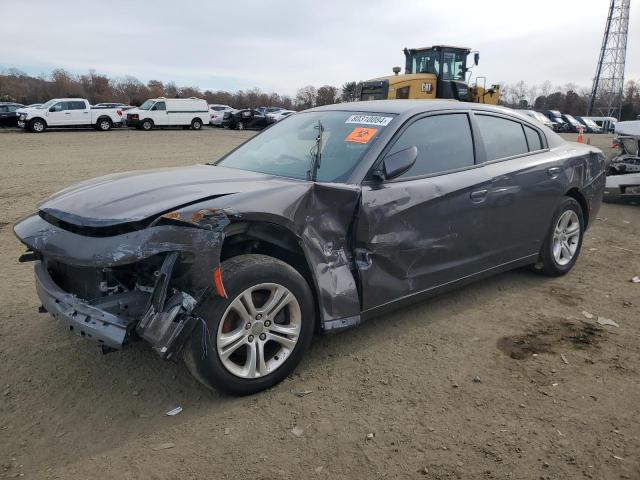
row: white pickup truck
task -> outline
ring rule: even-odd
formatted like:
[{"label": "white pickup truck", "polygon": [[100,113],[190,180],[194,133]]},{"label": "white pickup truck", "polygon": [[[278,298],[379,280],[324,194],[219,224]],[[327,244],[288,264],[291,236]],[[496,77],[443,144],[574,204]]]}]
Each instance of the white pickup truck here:
[{"label": "white pickup truck", "polygon": [[112,108],[92,107],[87,100],[79,98],[61,98],[50,100],[38,107],[25,109],[21,109],[18,119],[18,126],[37,133],[43,132],[48,128],[91,127],[103,131],[108,131],[115,125],[119,125],[122,121],[123,111],[118,108]]}]

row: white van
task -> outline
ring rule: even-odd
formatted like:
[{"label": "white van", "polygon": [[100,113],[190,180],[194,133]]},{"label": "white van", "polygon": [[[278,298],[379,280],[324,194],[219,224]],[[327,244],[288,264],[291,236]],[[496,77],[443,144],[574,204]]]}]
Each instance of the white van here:
[{"label": "white van", "polygon": [[204,124],[209,123],[209,109],[206,100],[194,98],[184,99],[177,99],[158,98],[145,101],[140,107],[132,109],[126,111],[126,122],[128,126],[134,126],[135,128],[148,131],[158,127],[181,126],[195,130],[200,130]]}]

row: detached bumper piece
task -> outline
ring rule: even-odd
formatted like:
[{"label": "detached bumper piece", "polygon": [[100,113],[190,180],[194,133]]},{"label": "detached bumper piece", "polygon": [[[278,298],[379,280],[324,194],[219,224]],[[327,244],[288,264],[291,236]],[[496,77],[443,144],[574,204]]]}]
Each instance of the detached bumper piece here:
[{"label": "detached bumper piece", "polygon": [[179,255],[176,251],[167,256],[159,272],[154,289],[147,305],[145,314],[138,324],[136,331],[144,339],[148,341],[163,359],[169,359],[175,352],[173,346],[181,346],[189,335],[196,320],[190,315],[197,303],[196,299],[186,293],[178,291],[173,292],[171,296],[168,296],[169,284],[173,268]]}]

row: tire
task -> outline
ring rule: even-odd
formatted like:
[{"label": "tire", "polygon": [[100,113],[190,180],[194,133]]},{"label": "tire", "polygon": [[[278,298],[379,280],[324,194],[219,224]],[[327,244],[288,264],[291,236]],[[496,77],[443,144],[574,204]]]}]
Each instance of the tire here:
[{"label": "tire", "polygon": [[244,123],[240,121],[241,122],[237,122],[236,127],[237,130],[244,130],[245,128]]},{"label": "tire", "polygon": [[191,129],[196,130],[200,130],[202,127],[202,122],[200,119],[196,118],[197,119],[193,119],[191,123]]},{"label": "tire", "polygon": [[[306,280],[291,266],[275,258],[263,255],[248,254],[235,257],[222,262],[221,268],[224,285],[228,298],[213,296],[206,300],[199,310],[202,323],[197,326],[184,348],[183,357],[187,367],[195,378],[206,386],[234,395],[249,395],[276,385],[294,370],[311,343],[315,321],[315,310],[313,296]],[[272,311],[276,314],[261,313],[261,309],[275,298],[291,298],[287,303]],[[247,316],[247,297],[255,308],[254,315]],[[259,358],[265,358],[264,362],[253,362],[249,356],[252,352]],[[244,294],[245,304],[240,303],[240,298]],[[290,334],[280,335],[287,328]],[[234,340],[225,344],[225,338]],[[239,311],[246,312],[242,318]],[[252,293],[245,295],[250,288]]]},{"label": "tire", "polygon": [[142,121],[140,125],[142,130],[147,131],[149,131],[153,129],[154,128],[154,124],[152,120],[148,119],[146,119]]},{"label": "tire", "polygon": [[37,118],[30,121],[29,126],[29,130],[32,132],[37,133],[41,133],[45,131],[47,127],[45,121],[41,119]]},{"label": "tire", "polygon": [[[566,197],[556,210],[541,249],[538,262],[534,267],[534,270],[547,276],[556,277],[564,275],[572,269],[576,262],[581,250],[585,230],[583,210],[575,199]],[[569,223],[560,223],[566,221]]]},{"label": "tire", "polygon": [[96,128],[100,131],[109,131],[112,127],[112,123],[110,119],[105,117],[98,119],[96,126]]}]

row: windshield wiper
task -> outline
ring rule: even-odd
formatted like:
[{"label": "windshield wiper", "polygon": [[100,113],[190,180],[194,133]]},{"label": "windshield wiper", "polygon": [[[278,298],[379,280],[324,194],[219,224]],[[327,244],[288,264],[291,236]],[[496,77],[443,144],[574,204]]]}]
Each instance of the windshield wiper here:
[{"label": "windshield wiper", "polygon": [[317,172],[320,167],[321,163],[322,147],[322,143],[324,128],[320,120],[318,120],[317,124],[314,128],[318,129],[318,134],[316,138],[315,143],[310,152],[311,158],[311,162],[309,171],[307,173],[307,180],[316,181],[317,177]]}]

